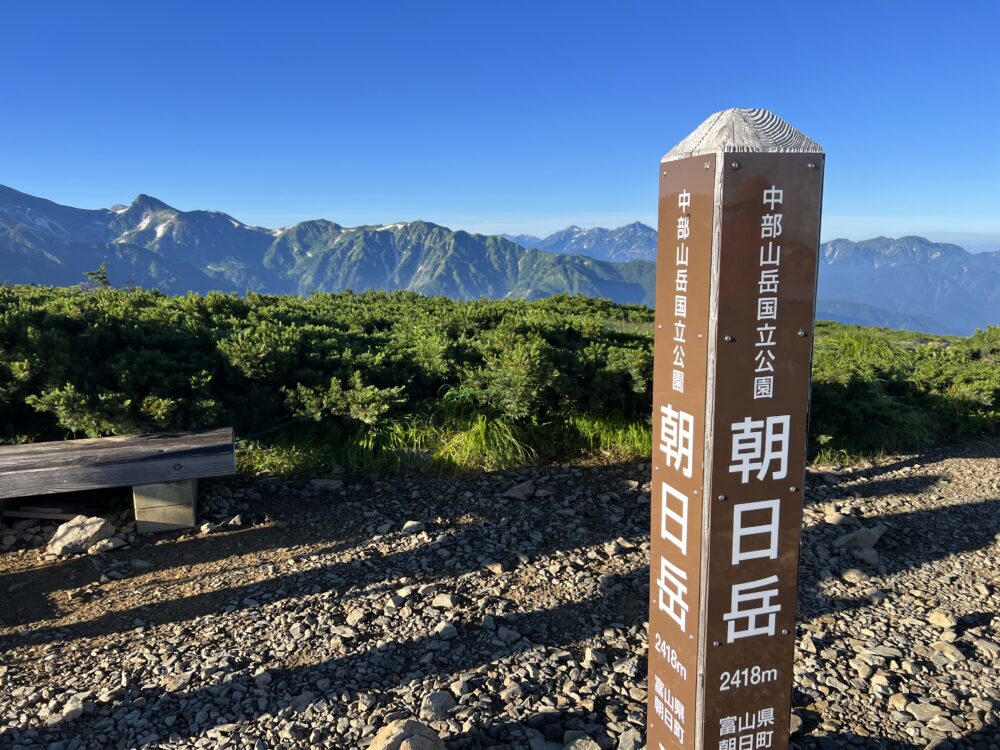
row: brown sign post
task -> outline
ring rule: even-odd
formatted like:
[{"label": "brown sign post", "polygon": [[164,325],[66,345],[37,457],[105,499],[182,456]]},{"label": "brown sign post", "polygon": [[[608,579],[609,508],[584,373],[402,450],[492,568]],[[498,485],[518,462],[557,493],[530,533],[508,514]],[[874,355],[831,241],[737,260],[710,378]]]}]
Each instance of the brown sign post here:
[{"label": "brown sign post", "polygon": [[661,161],[654,356],[653,451],[649,636],[648,745],[649,749],[696,748],[710,750],[787,749],[794,646],[794,625],[824,157],[820,146],[766,110],[732,109],[711,116]]}]

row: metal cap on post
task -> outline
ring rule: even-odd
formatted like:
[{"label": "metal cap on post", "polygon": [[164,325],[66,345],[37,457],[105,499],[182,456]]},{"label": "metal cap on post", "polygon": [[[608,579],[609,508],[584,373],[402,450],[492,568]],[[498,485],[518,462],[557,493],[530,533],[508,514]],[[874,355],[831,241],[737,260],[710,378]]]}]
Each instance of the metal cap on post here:
[{"label": "metal cap on post", "polygon": [[765,109],[729,109],[711,116],[661,159],[654,357],[654,427],[648,737],[649,748],[787,748],[794,645],[794,619],[819,234],[824,152],[817,143]]}]

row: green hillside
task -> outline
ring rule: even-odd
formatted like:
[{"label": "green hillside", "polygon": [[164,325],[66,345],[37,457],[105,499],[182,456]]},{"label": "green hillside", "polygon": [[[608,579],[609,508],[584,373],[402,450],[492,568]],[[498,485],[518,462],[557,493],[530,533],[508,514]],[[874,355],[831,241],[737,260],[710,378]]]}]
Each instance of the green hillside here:
[{"label": "green hillside", "polygon": [[[241,468],[246,471],[325,470],[332,461],[367,470],[403,466],[488,468],[582,455],[632,457],[649,453],[652,312],[647,307],[565,295],[538,300],[458,301],[406,292],[317,293],[309,297],[218,294],[171,297],[152,291],[0,286],[0,441],[15,442],[233,424],[241,438]],[[816,338],[810,450],[858,453],[912,448],[960,435],[1000,428],[1000,327],[957,338],[820,323]]]}]

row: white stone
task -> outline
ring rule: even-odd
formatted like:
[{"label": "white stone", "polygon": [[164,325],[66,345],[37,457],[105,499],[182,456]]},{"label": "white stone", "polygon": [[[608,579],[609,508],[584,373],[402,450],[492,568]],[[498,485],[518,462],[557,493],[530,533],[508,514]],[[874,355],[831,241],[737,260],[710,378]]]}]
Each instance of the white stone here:
[{"label": "white stone", "polygon": [[873,527],[864,527],[840,537],[833,542],[833,547],[844,548],[856,548],[861,549],[872,548],[887,530],[886,525],[880,524]]},{"label": "white stone", "polygon": [[68,721],[72,721],[78,718],[82,714],[84,709],[83,702],[74,696],[64,706],[61,713],[63,720]]},{"label": "white stone", "polygon": [[88,554],[97,554],[111,551],[125,545],[126,543],[124,539],[117,537],[112,537],[100,541],[88,548]]},{"label": "white stone", "polygon": [[48,545],[47,550],[50,554],[61,555],[78,553],[86,550],[98,542],[112,536],[115,532],[114,528],[106,519],[98,517],[90,517],[79,515],[59,526]]}]

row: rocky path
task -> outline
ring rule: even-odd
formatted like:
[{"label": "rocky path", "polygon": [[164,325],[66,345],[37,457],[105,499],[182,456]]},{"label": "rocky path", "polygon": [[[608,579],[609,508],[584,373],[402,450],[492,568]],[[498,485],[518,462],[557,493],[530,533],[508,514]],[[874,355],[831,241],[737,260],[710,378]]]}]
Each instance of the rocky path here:
[{"label": "rocky path", "polygon": [[[559,466],[514,473],[443,479],[372,478],[218,485],[208,490],[206,533],[119,538],[133,543],[108,552],[51,559],[25,543],[44,539],[46,528],[0,529],[5,551],[0,559],[0,747],[47,748],[364,748],[391,721],[414,716],[440,734],[448,748],[635,748],[644,747],[649,498],[648,465]],[[1000,439],[967,443],[939,454],[897,458],[845,473],[811,473],[807,484],[794,709],[799,747],[1000,747],[1000,563]]]}]

